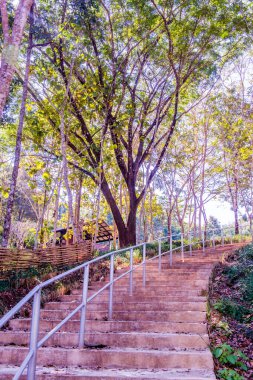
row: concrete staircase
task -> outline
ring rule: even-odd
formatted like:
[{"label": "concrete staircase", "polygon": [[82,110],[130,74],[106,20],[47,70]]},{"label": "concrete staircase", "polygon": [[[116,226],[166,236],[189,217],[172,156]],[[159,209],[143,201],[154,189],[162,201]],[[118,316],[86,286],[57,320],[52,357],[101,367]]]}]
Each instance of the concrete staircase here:
[{"label": "concrete staircase", "polygon": [[[114,304],[113,321],[108,321],[108,290],[101,294],[88,305],[85,342],[91,345],[83,349],[77,349],[79,324],[78,315],[71,320],[38,351],[37,380],[86,379],[98,380],[145,379],[192,380],[215,379],[212,356],[208,347],[208,337],[206,327],[206,292],[208,281],[213,265],[224,251],[233,250],[239,246],[232,245],[205,251],[205,255],[200,251],[193,252],[192,258],[187,252],[184,264],[180,261],[180,257],[175,256],[173,267],[169,268],[167,256],[162,259],[162,272],[159,272],[157,259],[146,264],[147,279],[146,288],[142,287],[142,268],[138,268],[134,273],[134,288],[133,297],[128,294],[129,277],[119,280],[114,287]],[[11,320],[8,328],[0,333],[0,380],[12,379],[15,373],[28,351],[27,347],[29,338],[30,318]],[[76,307],[81,299],[81,290],[76,290],[70,295],[63,296],[60,302],[48,302],[41,311],[40,330],[41,338],[71,311]],[[94,283],[89,286],[89,295],[94,294],[105,282],[101,283]],[[26,379],[25,373],[21,378]],[[101,348],[95,346],[100,344]]]}]

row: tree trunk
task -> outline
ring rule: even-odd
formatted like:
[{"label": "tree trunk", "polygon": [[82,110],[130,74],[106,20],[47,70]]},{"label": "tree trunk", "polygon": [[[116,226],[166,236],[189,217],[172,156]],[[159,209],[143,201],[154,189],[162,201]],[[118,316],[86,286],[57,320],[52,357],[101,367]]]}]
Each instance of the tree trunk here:
[{"label": "tree trunk", "polygon": [[75,222],[74,217],[73,202],[73,198],[71,189],[69,184],[68,173],[67,149],[67,144],[66,140],[67,138],[65,132],[65,110],[71,78],[74,62],[74,60],[72,59],[69,78],[68,82],[63,101],[62,108],[59,115],[60,117],[60,123],[59,127],[61,140],[61,150],[63,166],[63,177],[65,186],[67,191],[68,201],[68,228],[72,224],[73,240],[74,244],[77,240],[77,234]]},{"label": "tree trunk", "polygon": [[143,229],[143,242],[147,241],[147,220],[145,210],[145,201],[146,197],[144,194],[144,196],[141,203],[141,211],[140,216],[141,214],[140,221],[140,226],[142,223]]},{"label": "tree trunk", "polygon": [[116,225],[118,230],[120,245],[122,247],[126,245],[127,240],[125,236],[127,234],[127,230],[123,219],[119,209],[114,198],[107,182],[104,176],[102,177],[101,186],[101,190],[107,202],[110,207]]},{"label": "tree trunk", "polygon": [[153,203],[152,205],[153,197],[153,189],[151,185],[150,187],[150,192],[149,196],[150,195],[149,199],[150,215],[150,240],[153,241],[154,239],[154,229],[153,212]]},{"label": "tree trunk", "polygon": [[83,175],[81,174],[79,178],[78,188],[77,189],[76,194],[75,207],[75,211],[74,222],[76,227],[77,233],[77,240],[78,242],[81,241],[82,237],[82,232],[80,224],[80,215],[81,201],[82,189],[83,179]]},{"label": "tree trunk", "polygon": [[253,221],[252,216],[251,214],[249,219],[250,223],[250,231],[252,243],[253,243],[253,222],[252,224]]},{"label": "tree trunk", "polygon": [[59,210],[59,204],[60,194],[62,182],[62,172],[61,170],[60,175],[59,182],[58,182],[56,198],[55,202],[54,215],[54,229],[53,244],[55,247],[56,243],[56,234],[58,218]]},{"label": "tree trunk", "polygon": [[[21,106],[19,118],[19,122],[16,139],[15,156],[11,182],[10,187],[10,192],[8,197],[7,206],[4,223],[3,231],[3,235],[2,246],[7,248],[11,226],[12,213],[13,209],[15,195],[19,168],[21,151],[22,143],[22,138],[24,122],[26,110],[25,108],[28,91],[28,84],[30,69],[31,58],[33,38],[32,39],[33,17],[33,6],[32,8],[30,18],[29,44],[28,46],[27,53],[25,73]],[[0,82],[2,86],[1,78],[0,74]],[[3,87],[1,87],[1,93]]]},{"label": "tree trunk", "polygon": [[202,212],[204,221],[204,235],[205,239],[207,239],[207,235],[208,223],[206,212],[203,204]]},{"label": "tree trunk", "polygon": [[0,93],[0,120],[2,117],[3,111],[8,95],[9,95],[10,85],[15,72],[15,66],[17,62],[19,51],[20,45],[22,40],[23,34],[27,19],[29,13],[33,3],[33,0],[20,0],[19,4],[16,11],[13,25],[12,29],[12,33],[10,34],[8,18],[6,3],[6,0],[2,0],[0,3],[1,11],[2,22],[2,26],[4,38],[4,43],[1,60],[0,75],[1,90]]},{"label": "tree trunk", "polygon": [[239,233],[239,221],[238,212],[238,208],[234,208],[234,222],[235,234],[238,235]]},{"label": "tree trunk", "polygon": [[64,183],[67,191],[68,201],[68,209],[69,227],[72,226],[73,236],[73,241],[75,244],[77,235],[76,231],[76,227],[74,221],[73,200],[72,192],[69,184],[68,173],[68,163],[66,157],[66,143],[65,139],[66,139],[65,135],[64,126],[64,109],[63,109],[61,117],[60,127],[61,135],[61,150],[63,162],[63,173]]},{"label": "tree trunk", "polygon": [[120,244],[120,247],[124,247],[136,244],[136,218],[138,203],[135,199],[130,200],[130,209],[126,226],[116,202],[112,194],[108,184],[104,176],[103,176],[101,184],[101,189],[105,198],[109,205],[111,209],[116,226],[117,226]]},{"label": "tree trunk", "polygon": [[[42,211],[39,217],[36,230],[34,246],[35,250],[38,246],[39,234],[39,232],[43,227],[44,217],[48,203],[46,199],[47,195],[47,192],[45,188],[44,195],[44,199],[43,204]],[[40,241],[41,243],[41,240]]]},{"label": "tree trunk", "polygon": [[137,205],[135,202],[134,204],[130,204],[130,210],[127,223],[127,245],[136,245],[136,221],[137,209]]},{"label": "tree trunk", "polygon": [[172,214],[170,209],[168,212],[167,223],[168,230],[168,234],[170,237],[172,230]]},{"label": "tree trunk", "polygon": [[117,244],[117,234],[118,236],[117,231],[117,227],[115,222],[113,219],[113,247],[115,251]]},{"label": "tree trunk", "polygon": [[239,188],[238,173],[238,169],[236,166],[234,182],[235,184],[234,205],[233,206],[234,211],[235,227],[235,234],[238,235],[239,233],[239,222],[238,211],[239,207],[238,206],[239,202],[238,198],[239,194]]}]

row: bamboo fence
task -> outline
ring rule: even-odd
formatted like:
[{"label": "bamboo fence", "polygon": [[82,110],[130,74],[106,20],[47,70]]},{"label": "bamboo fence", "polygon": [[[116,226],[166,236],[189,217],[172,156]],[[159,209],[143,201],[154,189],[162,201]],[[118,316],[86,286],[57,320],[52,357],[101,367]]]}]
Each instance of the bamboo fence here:
[{"label": "bamboo fence", "polygon": [[37,249],[33,250],[29,249],[8,249],[0,248],[0,269],[1,275],[8,271],[12,271],[24,270],[33,267],[38,267],[44,264],[50,264],[56,267],[61,267],[74,265],[91,259],[91,241],[88,240],[78,245],[70,245],[62,247],[54,247]]}]

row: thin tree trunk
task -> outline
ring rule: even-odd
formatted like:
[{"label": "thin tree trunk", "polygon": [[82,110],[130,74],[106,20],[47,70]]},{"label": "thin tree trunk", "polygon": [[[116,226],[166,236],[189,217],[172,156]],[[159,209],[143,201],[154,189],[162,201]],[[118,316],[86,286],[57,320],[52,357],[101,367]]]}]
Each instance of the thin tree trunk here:
[{"label": "thin tree trunk", "polygon": [[154,239],[154,231],[153,214],[153,209],[152,205],[153,197],[153,193],[152,184],[150,187],[149,207],[150,209],[150,240],[153,241]]},{"label": "thin tree trunk", "polygon": [[253,243],[253,225],[252,214],[249,219],[250,225],[250,231],[252,243]]},{"label": "thin tree trunk", "polygon": [[238,207],[235,207],[234,211],[234,215],[235,223],[234,221],[235,234],[238,235],[239,233],[239,220],[238,211]]},{"label": "thin tree trunk", "polygon": [[142,200],[141,213],[142,217],[143,233],[143,242],[146,242],[147,240],[147,219],[145,211],[145,202],[146,196],[144,196]]},{"label": "thin tree trunk", "polygon": [[[2,22],[2,26],[4,39],[4,43],[1,60],[0,75],[1,90],[0,93],[0,119],[2,118],[3,110],[7,100],[8,94],[9,96],[10,85],[15,72],[15,66],[17,62],[19,51],[20,46],[22,39],[24,30],[30,10],[33,4],[33,0],[20,0],[19,4],[16,11],[13,25],[11,34],[10,32],[6,1],[7,0],[1,0],[0,5]],[[30,32],[31,34],[31,27]]]},{"label": "thin tree trunk", "polygon": [[83,177],[82,172],[80,176],[79,175],[79,180],[78,187],[76,192],[75,209],[75,218],[74,216],[77,233],[77,240],[78,242],[81,241],[82,237],[82,233],[80,223],[80,217],[81,199],[82,191]]},{"label": "thin tree trunk", "polygon": [[99,223],[100,211],[101,193],[101,179],[100,179],[99,183],[97,199],[96,200],[96,215],[95,228],[95,232],[93,236],[92,247],[94,249],[96,245],[97,239],[99,232]]},{"label": "thin tree trunk", "polygon": [[75,224],[74,219],[73,202],[73,198],[71,189],[69,184],[68,173],[67,149],[67,144],[66,139],[67,137],[65,133],[65,107],[67,102],[68,94],[74,63],[74,59],[72,59],[70,70],[70,76],[69,74],[68,84],[65,93],[62,108],[59,115],[60,117],[60,123],[59,130],[60,128],[61,145],[61,149],[63,164],[63,173],[64,183],[67,191],[68,201],[68,222],[69,228],[71,224],[72,225],[73,237],[74,244],[77,240],[77,233]]},{"label": "thin tree trunk", "polygon": [[56,238],[57,240],[56,234],[58,218],[59,204],[60,195],[62,182],[62,172],[60,172],[59,182],[58,182],[56,198],[55,202],[54,213],[54,229],[53,244],[55,247],[56,243]]},{"label": "thin tree trunk", "polygon": [[39,231],[41,230],[43,226],[43,222],[46,209],[48,202],[46,200],[47,192],[45,188],[44,194],[44,198],[42,210],[41,214],[38,220],[35,236],[34,248],[36,249],[38,246],[39,235]]},{"label": "thin tree trunk", "polygon": [[64,183],[67,191],[68,201],[68,206],[69,228],[72,224],[73,234],[73,241],[75,244],[77,235],[76,231],[76,227],[74,221],[73,201],[73,197],[68,178],[68,164],[66,156],[66,140],[64,124],[64,108],[61,113],[60,118],[61,144],[61,150],[63,162],[63,173]]},{"label": "thin tree trunk", "polygon": [[239,219],[238,212],[239,206],[238,208],[239,201],[238,199],[239,195],[239,191],[238,174],[238,169],[236,166],[236,171],[234,180],[235,186],[234,204],[234,209],[235,227],[235,234],[238,235],[239,233]]},{"label": "thin tree trunk", "polygon": [[203,213],[202,212],[204,206],[203,205],[203,199],[205,188],[205,168],[206,164],[207,146],[207,127],[208,126],[204,125],[204,137],[203,154],[202,160],[201,175],[201,185],[199,201],[199,237],[201,240],[202,228],[202,217]]},{"label": "thin tree trunk", "polygon": [[[33,5],[32,7],[30,17],[29,46],[28,44],[26,63],[25,76],[24,80],[21,106],[19,118],[19,122],[16,139],[15,155],[14,164],[12,172],[12,177],[10,187],[10,192],[8,197],[7,206],[4,223],[3,231],[3,235],[2,246],[7,248],[10,233],[13,208],[19,169],[20,159],[22,144],[22,138],[24,122],[26,111],[25,107],[27,98],[28,90],[28,85],[30,69],[32,49],[33,39],[32,33],[33,23]],[[1,78],[1,74],[0,77],[1,87],[2,85]],[[1,90],[2,92],[2,86]]]},{"label": "thin tree trunk", "polygon": [[168,234],[170,237],[172,230],[172,213],[170,209],[168,212],[167,221]]}]

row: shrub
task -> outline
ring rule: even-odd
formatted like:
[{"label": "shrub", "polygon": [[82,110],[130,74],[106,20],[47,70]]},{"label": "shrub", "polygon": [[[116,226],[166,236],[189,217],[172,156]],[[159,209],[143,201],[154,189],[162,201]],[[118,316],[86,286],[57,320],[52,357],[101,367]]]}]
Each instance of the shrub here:
[{"label": "shrub", "polygon": [[237,373],[235,370],[231,369],[223,369],[218,371],[218,376],[220,379],[229,380],[244,380],[245,378]]},{"label": "shrub", "polygon": [[0,293],[5,291],[9,289],[10,286],[9,281],[10,280],[4,279],[0,279]]},{"label": "shrub", "polygon": [[224,268],[224,273],[227,278],[227,280],[228,284],[232,285],[233,284],[242,276],[244,275],[244,269],[242,266],[238,265],[232,265],[234,266],[229,266]]},{"label": "shrub", "polygon": [[221,313],[226,316],[229,316],[240,322],[243,322],[246,316],[251,313],[251,310],[245,307],[240,305],[234,301],[233,301],[226,297],[222,298],[214,304],[214,308]]},{"label": "shrub", "polygon": [[246,276],[244,284],[243,297],[246,301],[252,302],[253,300],[253,271]]},{"label": "shrub", "polygon": [[246,365],[242,360],[248,360],[247,356],[243,354],[240,350],[234,350],[230,345],[226,344],[223,344],[218,346],[213,350],[213,354],[214,356],[221,364],[225,364],[230,366],[239,368],[246,371],[248,369]]}]

